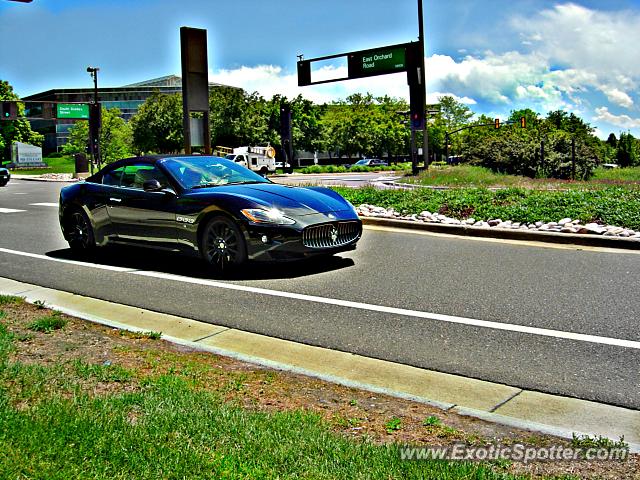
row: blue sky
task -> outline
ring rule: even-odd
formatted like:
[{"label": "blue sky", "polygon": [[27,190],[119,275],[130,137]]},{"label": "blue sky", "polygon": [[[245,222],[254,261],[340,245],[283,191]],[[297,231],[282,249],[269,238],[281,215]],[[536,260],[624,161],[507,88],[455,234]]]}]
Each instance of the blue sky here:
[{"label": "blue sky", "polygon": [[[407,97],[406,76],[399,74],[299,89],[296,80],[296,55],[302,53],[308,58],[417,40],[417,0],[181,0],[109,0],[35,0],[28,4],[0,0],[0,79],[9,81],[21,97],[52,88],[89,86],[91,81],[85,66],[99,65],[101,86],[116,86],[180,72],[179,28],[184,25],[208,29],[210,79],[214,81],[242,87],[269,97],[277,92],[292,97],[300,93],[318,102],[342,98],[356,91]],[[543,114],[559,107],[576,113],[597,128],[600,136],[629,130],[640,138],[640,0],[561,1],[531,0],[449,1],[424,0],[428,99],[434,102],[440,95],[452,95],[468,104],[474,111],[504,118],[513,109],[529,107]]]}]

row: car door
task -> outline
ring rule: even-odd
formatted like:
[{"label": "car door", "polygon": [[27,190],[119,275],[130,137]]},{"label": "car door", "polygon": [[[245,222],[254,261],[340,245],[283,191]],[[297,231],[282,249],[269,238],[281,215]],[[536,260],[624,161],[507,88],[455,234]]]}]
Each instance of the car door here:
[{"label": "car door", "polygon": [[[151,244],[158,247],[171,248],[176,248],[176,223],[175,219],[176,205],[176,198],[165,175],[153,163],[145,162],[134,162],[124,166],[119,188],[111,190],[108,201],[110,218],[119,240],[131,243],[140,243]],[[144,182],[155,178],[165,190],[161,191],[144,191],[143,186]]]}]

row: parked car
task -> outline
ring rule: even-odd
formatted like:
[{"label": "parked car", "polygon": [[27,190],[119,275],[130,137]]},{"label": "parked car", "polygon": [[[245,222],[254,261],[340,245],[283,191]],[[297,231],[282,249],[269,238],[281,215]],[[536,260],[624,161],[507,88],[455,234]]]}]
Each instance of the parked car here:
[{"label": "parked car", "polygon": [[380,159],[363,159],[350,166],[349,164],[349,168],[353,166],[373,167],[384,166],[388,166],[387,162]]},{"label": "parked car", "polygon": [[9,181],[11,177],[9,170],[3,167],[0,167],[0,187],[2,187],[6,185]]},{"label": "parked car", "polygon": [[218,272],[239,266],[248,260],[288,260],[317,255],[329,255],[355,249],[362,232],[362,225],[353,206],[333,190],[321,187],[295,187],[276,184],[244,167],[226,159],[210,156],[146,156],[126,159],[110,164],[84,181],[62,188],[60,195],[59,220],[65,238],[75,253],[85,255],[99,247],[114,243],[150,246],[164,250],[168,249],[201,257]]}]

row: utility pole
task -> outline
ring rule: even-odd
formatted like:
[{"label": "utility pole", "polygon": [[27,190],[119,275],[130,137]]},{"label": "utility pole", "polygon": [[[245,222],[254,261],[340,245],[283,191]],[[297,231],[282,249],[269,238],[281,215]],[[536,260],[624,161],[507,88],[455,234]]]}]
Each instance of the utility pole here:
[{"label": "utility pole", "polygon": [[575,137],[573,137],[572,140],[571,147],[571,151],[572,167],[571,176],[572,180],[575,180],[576,172],[576,144]]}]

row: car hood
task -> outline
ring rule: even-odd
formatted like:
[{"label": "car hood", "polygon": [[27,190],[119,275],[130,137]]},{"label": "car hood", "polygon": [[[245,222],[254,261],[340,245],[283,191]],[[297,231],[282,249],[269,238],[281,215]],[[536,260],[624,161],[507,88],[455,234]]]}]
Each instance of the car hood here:
[{"label": "car hood", "polygon": [[337,198],[326,194],[319,190],[310,189],[299,187],[292,187],[270,183],[252,184],[223,186],[201,189],[193,191],[188,195],[203,200],[209,197],[213,199],[220,196],[231,196],[245,200],[251,204],[256,204],[271,208],[277,208],[287,215],[291,216],[344,211],[352,209],[350,204],[340,197]]}]

